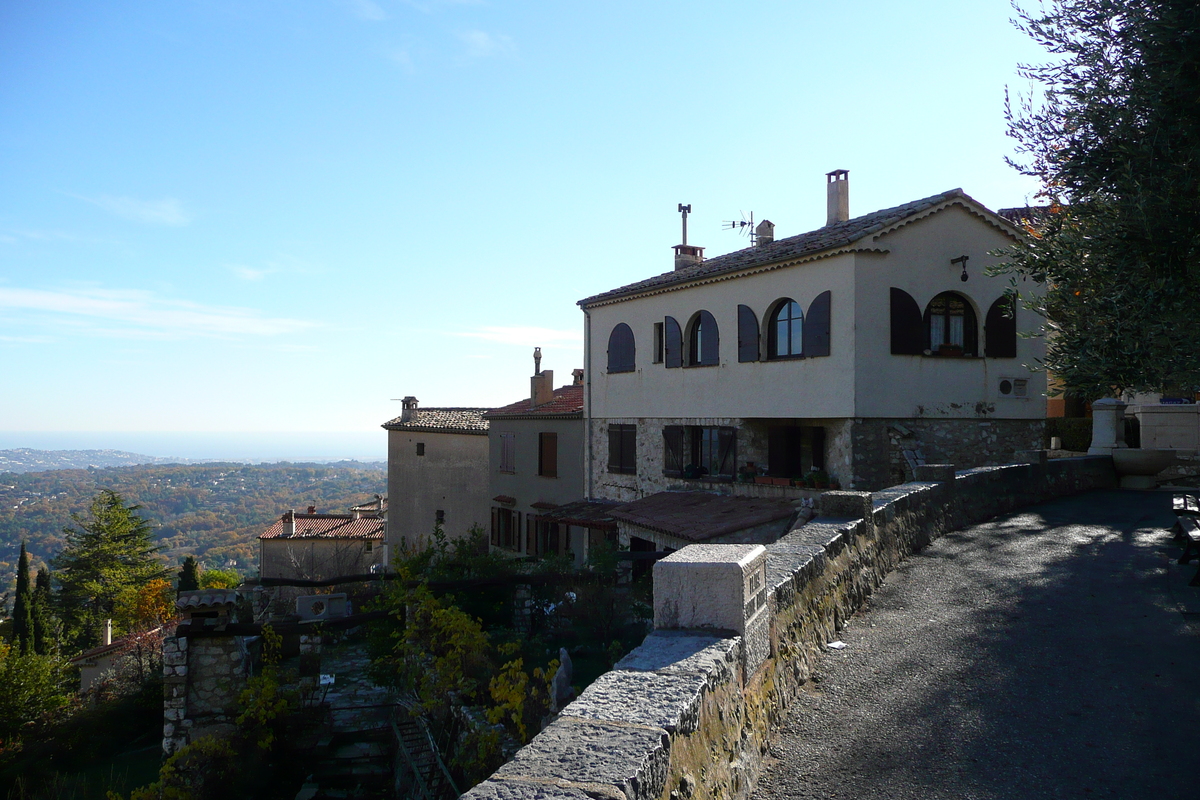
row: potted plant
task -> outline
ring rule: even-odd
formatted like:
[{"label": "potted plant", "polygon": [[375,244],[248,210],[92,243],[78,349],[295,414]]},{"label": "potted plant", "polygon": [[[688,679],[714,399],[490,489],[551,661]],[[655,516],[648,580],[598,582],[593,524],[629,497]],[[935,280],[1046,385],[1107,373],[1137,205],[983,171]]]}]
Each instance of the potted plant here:
[{"label": "potted plant", "polygon": [[825,489],[829,488],[829,475],[822,469],[815,469],[806,476],[812,480],[814,488],[821,489]]}]

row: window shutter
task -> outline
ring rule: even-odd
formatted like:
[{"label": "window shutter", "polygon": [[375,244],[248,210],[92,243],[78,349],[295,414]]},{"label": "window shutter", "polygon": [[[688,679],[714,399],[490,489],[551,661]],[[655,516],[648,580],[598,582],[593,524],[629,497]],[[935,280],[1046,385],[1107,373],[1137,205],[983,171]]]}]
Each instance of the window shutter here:
[{"label": "window shutter", "polygon": [[703,365],[715,365],[719,363],[719,329],[715,319],[711,313],[701,310],[699,322],[703,329],[703,335],[701,343],[701,352],[697,354],[699,358],[699,363]]},{"label": "window shutter", "polygon": [[927,347],[927,330],[921,310],[914,299],[905,291],[892,287],[890,293],[891,354],[921,355]]},{"label": "window shutter", "polygon": [[629,474],[636,474],[636,425],[629,424],[622,426],[622,435],[621,458],[622,472]]},{"label": "window shutter", "polygon": [[491,544],[498,547],[500,543],[497,514],[497,509],[493,507],[491,510]]},{"label": "window shutter", "polygon": [[831,322],[831,291],[825,291],[816,297],[811,303],[803,323],[803,354],[808,357],[825,356],[830,356]]},{"label": "window shutter", "polygon": [[738,305],[738,362],[751,362],[758,361],[760,349],[759,338],[759,324],[755,312],[749,307],[745,305]]},{"label": "window shutter", "polygon": [[1017,334],[1013,298],[1005,295],[994,302],[987,313],[985,324],[985,356],[995,358],[1015,358],[1017,354]]},{"label": "window shutter", "polygon": [[667,316],[665,320],[665,354],[664,359],[666,368],[677,368],[682,366],[682,331],[678,322],[673,317]]},{"label": "window shutter", "polygon": [[635,344],[632,329],[626,323],[620,323],[611,331],[608,347],[608,372],[626,372],[635,370]]},{"label": "window shutter", "polygon": [[533,517],[526,517],[526,540],[525,551],[527,555],[537,555],[536,528],[536,523]]},{"label": "window shutter", "polygon": [[975,356],[979,355],[978,338],[978,322],[972,304],[964,298],[964,355]]},{"label": "window shutter", "polygon": [[608,432],[609,453],[608,460],[608,467],[610,472],[619,472],[621,468],[621,451],[622,437],[621,430],[619,425],[610,425]]},{"label": "window shutter", "polygon": [[736,454],[735,450],[736,436],[736,429],[729,427],[721,427],[718,434],[718,447],[719,455],[717,461],[717,468],[714,472],[715,475],[728,476],[733,476],[735,469]]},{"label": "window shutter", "polygon": [[664,473],[672,475],[682,473],[685,464],[684,457],[684,439],[685,431],[684,426],[672,425],[665,426],[663,431],[664,445]]},{"label": "window shutter", "polygon": [[826,432],[824,427],[815,427],[811,429],[811,461],[813,469],[824,469],[825,465],[825,446]]},{"label": "window shutter", "polygon": [[557,434],[553,432],[541,432],[539,436],[539,475],[547,477],[557,477]]}]

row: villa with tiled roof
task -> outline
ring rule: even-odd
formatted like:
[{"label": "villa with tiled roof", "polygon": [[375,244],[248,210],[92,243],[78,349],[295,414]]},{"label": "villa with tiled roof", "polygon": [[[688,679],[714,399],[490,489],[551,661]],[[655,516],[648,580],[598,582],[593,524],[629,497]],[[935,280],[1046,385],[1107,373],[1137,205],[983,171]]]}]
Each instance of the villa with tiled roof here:
[{"label": "villa with tiled roof", "polygon": [[309,580],[321,580],[341,576],[367,574],[381,569],[387,564],[386,523],[379,514],[366,514],[355,510],[348,514],[317,513],[312,507],[306,513],[286,512],[258,537],[260,545],[260,575],[264,578],[295,578]]},{"label": "villa with tiled roof", "polygon": [[584,392],[583,369],[574,370],[572,384],[554,388],[554,371],[541,369],[541,349],[534,352],[535,367],[529,397],[485,413],[489,426],[490,544],[495,551],[519,555],[571,554],[582,564],[594,537],[606,538],[611,527],[572,524],[548,517],[555,509],[583,500],[583,414]]},{"label": "villa with tiled roof", "polygon": [[586,313],[585,496],[628,502],[661,492],[700,491],[749,496],[803,494],[788,484],[792,479],[825,471],[844,488],[872,490],[911,479],[913,465],[924,461],[970,467],[1008,462],[1015,450],[1039,449],[1045,416],[1044,373],[1032,371],[1044,349],[1041,339],[1016,335],[1041,328],[1041,318],[1010,299],[1007,278],[987,275],[993,252],[1021,240],[1024,230],[957,189],[852,218],[849,213],[848,173],[840,170],[827,174],[827,224],[799,235],[775,239],[773,223],[762,221],[752,247],[706,260],[702,248],[686,242],[675,246],[674,270],[587,297],[578,303]]}]

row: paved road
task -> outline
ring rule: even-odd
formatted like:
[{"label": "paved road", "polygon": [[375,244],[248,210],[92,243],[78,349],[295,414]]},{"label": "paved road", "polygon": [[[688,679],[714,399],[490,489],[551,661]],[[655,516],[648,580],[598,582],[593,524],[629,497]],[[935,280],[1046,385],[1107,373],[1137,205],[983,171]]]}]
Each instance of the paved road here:
[{"label": "paved road", "polygon": [[1200,613],[1200,590],[1185,586],[1196,568],[1175,565],[1179,549],[1170,543],[1170,494],[1112,491],[1092,493],[1044,504],[945,537],[899,567],[840,635],[847,648],[827,653],[772,746],[774,756],[755,793],[755,800],[794,798],[942,798],[967,799],[1101,797],[1200,800]]}]

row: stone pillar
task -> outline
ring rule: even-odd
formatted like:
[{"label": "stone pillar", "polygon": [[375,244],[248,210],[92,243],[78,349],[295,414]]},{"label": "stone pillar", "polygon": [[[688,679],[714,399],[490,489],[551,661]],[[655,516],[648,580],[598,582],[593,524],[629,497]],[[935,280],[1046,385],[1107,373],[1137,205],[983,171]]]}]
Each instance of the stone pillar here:
[{"label": "stone pillar", "polygon": [[769,655],[769,608],[766,584],[766,550],[762,545],[699,544],[687,546],[654,564],[654,629],[708,629],[734,632],[743,637],[743,654],[744,674],[749,677]]},{"label": "stone pillar", "polygon": [[189,722],[187,718],[188,670],[187,662],[188,654],[188,639],[181,637],[167,637],[163,643],[164,715],[164,727],[162,744],[164,755],[169,755],[188,743]]},{"label": "stone pillar", "polygon": [[836,490],[823,492],[819,498],[819,509],[821,517],[853,519],[864,519],[868,525],[873,524],[873,502],[871,493],[859,491]]},{"label": "stone pillar", "polygon": [[1124,412],[1126,404],[1114,398],[1103,398],[1092,403],[1093,437],[1088,455],[1111,455],[1113,450],[1127,447],[1124,437]]}]

